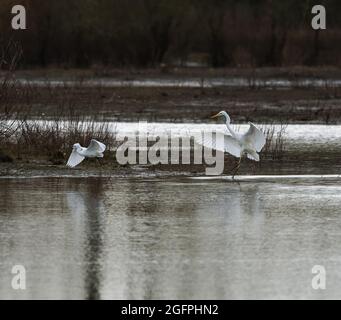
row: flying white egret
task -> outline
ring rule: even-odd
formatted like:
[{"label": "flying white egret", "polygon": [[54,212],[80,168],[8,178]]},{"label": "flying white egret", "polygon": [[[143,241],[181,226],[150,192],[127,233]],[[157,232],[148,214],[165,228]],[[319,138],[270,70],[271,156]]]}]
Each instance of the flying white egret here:
[{"label": "flying white egret", "polygon": [[94,139],[92,139],[88,147],[87,148],[83,147],[78,143],[74,144],[73,146],[73,150],[68,160],[67,165],[67,166],[72,168],[76,166],[83,161],[86,157],[89,158],[101,158],[104,156],[103,153],[105,151],[106,147],[104,144]]},{"label": "flying white egret", "polygon": [[212,118],[223,117],[228,131],[229,131],[230,135],[224,133],[222,143],[217,142],[217,134],[213,133],[211,139],[204,138],[202,141],[202,145],[206,147],[211,148],[223,152],[227,152],[236,157],[240,159],[237,164],[233,169],[234,171],[232,177],[234,177],[238,170],[239,170],[242,158],[245,154],[250,160],[259,161],[259,156],[258,152],[260,152],[264,146],[266,142],[265,136],[253,123],[249,122],[250,126],[247,132],[243,134],[236,133],[230,125],[231,121],[229,115],[224,111],[222,111],[217,114],[211,117]]}]

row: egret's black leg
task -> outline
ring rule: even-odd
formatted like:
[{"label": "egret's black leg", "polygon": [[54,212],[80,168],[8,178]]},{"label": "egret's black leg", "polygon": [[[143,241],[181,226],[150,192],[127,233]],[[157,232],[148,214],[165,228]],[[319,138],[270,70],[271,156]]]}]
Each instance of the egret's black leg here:
[{"label": "egret's black leg", "polygon": [[234,180],[234,177],[237,173],[240,167],[241,163],[242,157],[240,157],[238,163],[234,169],[232,177],[232,180]]},{"label": "egret's black leg", "polygon": [[238,167],[239,163],[240,160],[238,160],[237,164],[234,166],[233,167],[230,171],[232,172]]}]

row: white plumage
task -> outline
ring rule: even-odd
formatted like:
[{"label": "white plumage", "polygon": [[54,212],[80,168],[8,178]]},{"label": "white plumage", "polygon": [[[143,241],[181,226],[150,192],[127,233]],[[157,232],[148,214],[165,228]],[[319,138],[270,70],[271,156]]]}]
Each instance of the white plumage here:
[{"label": "white plumage", "polygon": [[104,144],[94,139],[92,139],[88,147],[87,148],[83,147],[78,143],[74,144],[72,152],[68,160],[67,165],[67,166],[72,168],[76,166],[83,161],[86,157],[91,158],[101,158],[104,156],[103,153],[105,151],[106,147]]},{"label": "white plumage", "polygon": [[240,157],[240,153],[241,149],[239,144],[237,140],[233,138],[233,137],[222,132],[220,133],[213,132],[211,133],[205,133],[203,137],[201,135],[198,137],[196,136],[195,138],[198,143],[208,148],[216,150],[222,152],[227,152],[236,157]]},{"label": "white plumage", "polygon": [[212,117],[213,118],[220,117],[224,117],[226,126],[230,134],[213,132],[211,135],[204,135],[204,137],[200,136],[200,138],[195,140],[199,143],[208,148],[214,149],[223,152],[227,152],[236,157],[240,158],[234,174],[236,173],[239,168],[242,157],[245,155],[250,159],[255,161],[259,161],[259,156],[258,152],[260,152],[264,146],[266,142],[265,136],[254,124],[250,122],[250,126],[247,132],[243,134],[236,133],[230,125],[230,116],[224,111],[222,111]]}]

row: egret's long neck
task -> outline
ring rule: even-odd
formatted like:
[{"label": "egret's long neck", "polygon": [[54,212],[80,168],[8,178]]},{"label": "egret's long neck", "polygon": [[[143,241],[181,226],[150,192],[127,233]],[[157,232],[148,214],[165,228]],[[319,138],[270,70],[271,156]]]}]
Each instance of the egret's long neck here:
[{"label": "egret's long neck", "polygon": [[229,121],[226,120],[226,123],[225,121],[227,128],[231,134],[232,136],[232,137],[236,138],[236,134],[230,125]]}]

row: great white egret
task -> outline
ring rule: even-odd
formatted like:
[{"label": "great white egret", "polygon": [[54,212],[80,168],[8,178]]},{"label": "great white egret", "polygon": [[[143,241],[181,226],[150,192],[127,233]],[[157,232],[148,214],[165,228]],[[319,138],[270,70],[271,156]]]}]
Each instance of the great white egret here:
[{"label": "great white egret", "polygon": [[67,166],[72,168],[76,166],[83,161],[86,157],[89,158],[101,158],[104,156],[103,153],[105,151],[106,147],[104,144],[94,139],[92,139],[88,147],[87,148],[83,147],[78,143],[74,144],[73,146],[73,150],[68,160],[67,165]]},{"label": "great white egret", "polygon": [[230,124],[231,122],[229,115],[224,111],[222,111],[211,117],[212,118],[223,117],[228,131],[229,131],[230,135],[224,134],[224,139],[223,143],[217,143],[217,137],[216,133],[212,133],[212,139],[204,139],[202,144],[206,147],[214,149],[223,152],[227,152],[236,157],[240,159],[237,164],[233,169],[233,178],[239,170],[242,158],[245,154],[250,160],[259,161],[259,153],[265,145],[266,141],[265,135],[256,127],[253,123],[249,122],[250,126],[247,132],[243,134],[238,133],[233,130]]}]

